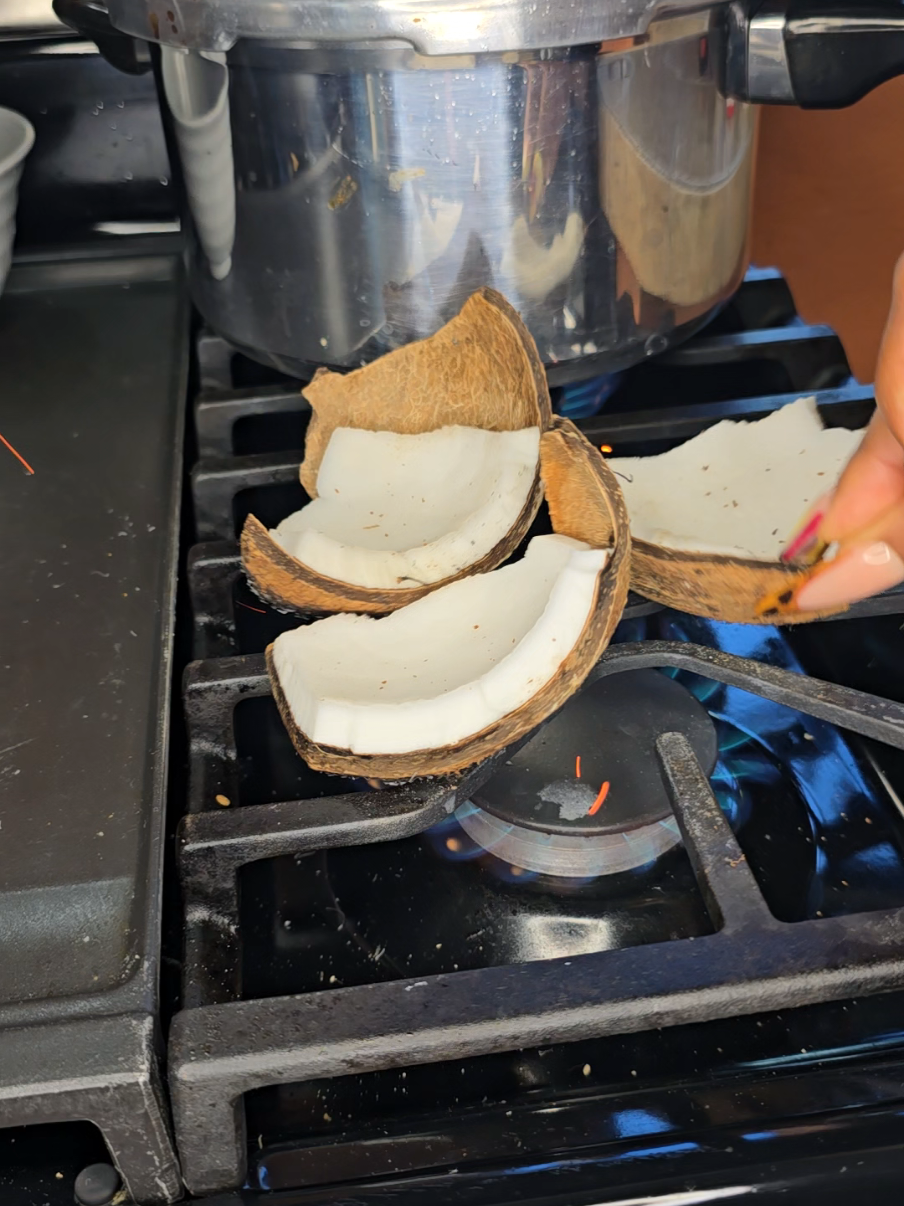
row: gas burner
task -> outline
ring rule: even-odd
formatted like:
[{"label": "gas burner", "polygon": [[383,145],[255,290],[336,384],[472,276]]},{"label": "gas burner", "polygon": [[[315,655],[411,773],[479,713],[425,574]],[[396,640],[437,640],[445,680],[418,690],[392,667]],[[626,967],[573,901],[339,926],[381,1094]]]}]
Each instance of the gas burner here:
[{"label": "gas burner", "polygon": [[[425,833],[400,840],[323,850],[313,856],[248,866],[242,878],[243,984],[254,997],[284,995],[396,978],[516,964],[701,936],[713,930],[662,781],[653,743],[661,732],[686,734],[707,774],[716,764],[718,740],[714,721],[686,688],[658,671],[624,672],[587,687],[513,757],[473,801]],[[610,788],[596,808],[603,782]]]},{"label": "gas burner", "polygon": [[681,684],[651,669],[599,680],[574,698],[471,799],[456,810],[455,818],[468,838],[505,864],[542,875],[581,879],[624,872],[650,863],[681,840],[660,771],[654,744],[659,734],[678,731],[688,738],[705,773],[712,773],[717,757],[717,732],[707,711]]}]

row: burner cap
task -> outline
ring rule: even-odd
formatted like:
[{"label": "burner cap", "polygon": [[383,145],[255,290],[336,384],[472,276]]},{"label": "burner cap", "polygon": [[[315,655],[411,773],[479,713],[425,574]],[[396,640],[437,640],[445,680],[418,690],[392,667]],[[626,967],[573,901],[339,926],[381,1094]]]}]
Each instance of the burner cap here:
[{"label": "burner cap", "polygon": [[[703,706],[681,684],[654,670],[620,673],[600,680],[579,693],[472,798],[473,805],[506,823],[546,834],[592,837],[626,833],[669,820],[673,814],[655,750],[655,740],[665,732],[681,732],[687,737],[706,775],[712,772],[718,754],[715,726]],[[592,811],[605,782],[610,784],[601,806]]]}]

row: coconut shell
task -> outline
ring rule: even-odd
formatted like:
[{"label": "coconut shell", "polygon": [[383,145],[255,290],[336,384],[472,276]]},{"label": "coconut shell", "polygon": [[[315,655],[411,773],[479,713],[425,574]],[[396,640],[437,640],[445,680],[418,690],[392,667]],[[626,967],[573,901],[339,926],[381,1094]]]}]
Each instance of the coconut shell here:
[{"label": "coconut shell", "polygon": [[[537,426],[544,433],[553,421],[545,373],[534,342],[517,313],[501,295],[485,287],[471,296],[458,315],[431,337],[396,350],[365,367],[345,375],[321,369],[303,393],[313,407],[299,476],[310,498],[315,498],[317,473],[332,433],[338,426],[415,435],[453,424],[503,432]],[[544,497],[539,473],[515,523],[504,538],[481,559],[445,579],[419,587],[390,590],[355,586],[318,573],[286,552],[254,515],[247,518],[241,537],[242,560],[251,586],[262,599],[283,610],[385,614],[459,578],[494,569],[508,559],[525,537]]]},{"label": "coconut shell", "polygon": [[627,596],[631,548],[627,512],[616,480],[598,452],[568,420],[559,419],[541,439],[541,468],[554,530],[598,547],[612,547],[612,556],[598,576],[594,604],[579,638],[555,674],[528,702],[478,733],[453,746],[389,755],[361,755],[312,743],[295,724],[274,669],[271,645],[266,655],[274,698],[298,754],[316,771],[392,781],[457,773],[523,738],[562,707],[583,682],[604,651],[621,616]]},{"label": "coconut shell", "polygon": [[543,491],[539,471],[533,487],[515,523],[503,539],[482,558],[443,580],[418,587],[389,590],[363,587],[339,581],[319,573],[292,556],[272,537],[268,529],[253,515],[248,516],[241,535],[241,554],[245,572],[254,591],[264,600],[279,609],[303,612],[357,612],[363,614],[384,614],[414,601],[430,592],[464,577],[494,569],[508,559],[525,537],[542,501]]},{"label": "coconut shell", "polygon": [[816,571],[787,565],[733,557],[675,550],[634,538],[632,545],[631,588],[640,595],[659,603],[691,614],[722,621],[769,625],[807,622],[843,612],[846,606],[817,612],[800,612],[793,609],[793,593]]},{"label": "coconut shell", "polygon": [[545,432],[553,420],[545,372],[533,339],[517,312],[497,291],[483,287],[468,299],[457,316],[429,338],[402,347],[347,375],[321,370],[302,392],[312,408],[300,473],[301,482],[310,497],[315,498],[318,471],[332,433],[338,426],[415,435],[454,425],[506,432],[535,426]]}]

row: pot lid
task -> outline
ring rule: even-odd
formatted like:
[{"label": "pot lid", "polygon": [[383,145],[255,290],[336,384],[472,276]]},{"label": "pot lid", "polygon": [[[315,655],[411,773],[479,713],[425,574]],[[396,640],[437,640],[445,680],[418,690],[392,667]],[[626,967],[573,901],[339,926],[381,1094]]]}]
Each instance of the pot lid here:
[{"label": "pot lid", "polygon": [[701,5],[701,0],[193,0],[185,5],[171,0],[109,0],[109,15],[115,27],[133,36],[181,47],[226,51],[241,37],[329,43],[402,41],[424,55],[452,55],[550,49],[596,43],[641,35],[657,16],[721,6],[724,0]]}]

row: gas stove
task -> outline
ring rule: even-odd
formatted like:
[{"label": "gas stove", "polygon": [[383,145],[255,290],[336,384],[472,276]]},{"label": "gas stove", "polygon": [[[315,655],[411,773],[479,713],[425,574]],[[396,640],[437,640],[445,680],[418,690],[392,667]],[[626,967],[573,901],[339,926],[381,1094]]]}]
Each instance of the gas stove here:
[{"label": "gas stove", "polygon": [[[390,787],[314,773],[294,753],[269,692],[262,650],[294,623],[247,590],[235,537],[250,510],[270,525],[305,500],[296,476],[307,415],[296,384],[255,366],[203,328],[190,335],[179,264],[162,241],[122,241],[111,249],[20,262],[0,307],[0,380],[15,350],[16,388],[4,423],[36,468],[35,479],[3,479],[21,522],[1,537],[22,571],[9,596],[26,628],[7,658],[18,703],[1,741],[17,850],[0,845],[4,884],[17,866],[7,999],[0,1011],[0,1175],[4,1203],[68,1202],[84,1165],[113,1161],[137,1201],[174,1200],[184,1191],[218,1206],[393,1200],[597,1202],[848,1201],[852,1193],[899,1194],[904,1064],[904,707],[901,590],[856,606],[846,618],[796,629],[748,628],[696,619],[632,597],[612,645],[579,694],[527,743],[461,778]],[[556,395],[594,441],[625,455],[661,450],[724,417],[759,417],[802,394],[815,393],[826,423],[860,427],[873,409],[873,391],[854,382],[835,334],[803,323],[778,272],[756,270],[717,321],[684,347],[611,381]],[[75,367],[60,379],[38,353],[48,321],[78,314],[67,349]],[[75,651],[64,673],[31,669],[55,643]],[[91,790],[100,758],[113,785]],[[189,399],[185,467],[180,425]]]}]

